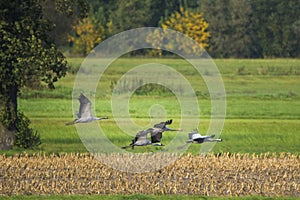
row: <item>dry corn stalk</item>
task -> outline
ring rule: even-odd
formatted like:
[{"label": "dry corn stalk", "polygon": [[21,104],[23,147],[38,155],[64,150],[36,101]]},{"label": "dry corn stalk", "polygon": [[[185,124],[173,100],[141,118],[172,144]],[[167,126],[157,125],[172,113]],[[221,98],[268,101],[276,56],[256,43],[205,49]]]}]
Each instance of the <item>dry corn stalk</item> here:
[{"label": "dry corn stalk", "polygon": [[[257,155],[241,154],[230,154],[199,156],[189,154],[182,156],[177,160],[168,166],[160,169],[154,172],[142,173],[134,173],[124,172],[111,168],[97,160],[94,156],[86,154],[47,155],[19,155],[11,157],[0,155],[0,195],[33,194],[132,194],[136,193],[151,194],[185,194],[223,196],[236,196],[253,195],[276,196],[293,196],[300,197],[300,160],[298,155],[283,153],[279,155],[271,154],[266,154]],[[132,157],[123,155],[122,164],[126,165],[130,162],[135,162]],[[110,162],[117,162],[121,155],[110,155]],[[102,159],[108,159],[107,155],[102,155]],[[165,159],[164,155],[161,155],[161,160]]]}]

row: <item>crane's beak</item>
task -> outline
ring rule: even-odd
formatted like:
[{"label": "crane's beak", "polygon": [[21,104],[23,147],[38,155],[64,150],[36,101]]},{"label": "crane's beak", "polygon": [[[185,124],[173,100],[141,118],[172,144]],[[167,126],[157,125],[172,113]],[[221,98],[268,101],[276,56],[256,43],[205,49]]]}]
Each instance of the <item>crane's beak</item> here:
[{"label": "crane's beak", "polygon": [[166,131],[182,131],[184,130],[180,128],[176,129],[173,129],[166,126],[166,128],[165,126]]}]

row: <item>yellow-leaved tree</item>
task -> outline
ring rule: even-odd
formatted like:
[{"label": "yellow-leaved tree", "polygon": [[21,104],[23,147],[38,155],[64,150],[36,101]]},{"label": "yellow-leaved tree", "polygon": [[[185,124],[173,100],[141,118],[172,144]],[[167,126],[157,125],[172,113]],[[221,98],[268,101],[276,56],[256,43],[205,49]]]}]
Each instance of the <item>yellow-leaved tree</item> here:
[{"label": "yellow-leaved tree", "polygon": [[101,42],[104,38],[104,27],[99,23],[98,23],[96,19],[92,17],[87,17],[77,23],[74,27],[74,34],[70,36],[69,35],[69,40],[73,45],[73,53],[78,55],[82,55],[84,56],[90,53],[93,48]]},{"label": "yellow-leaved tree", "polygon": [[[171,14],[171,16],[163,20],[161,26],[164,29],[172,29],[176,31],[180,32],[196,41],[197,45],[192,45],[195,43],[187,43],[185,39],[182,43],[182,38],[178,37],[174,37],[174,41],[169,41],[165,44],[162,44],[168,49],[172,49],[176,42],[176,48],[180,48],[177,50],[182,50],[188,53],[202,53],[204,48],[208,47],[208,42],[210,35],[208,31],[208,21],[207,23],[203,16],[203,13],[199,12],[195,12],[188,10],[186,10],[182,7],[180,7],[180,10],[175,12]],[[161,44],[164,39],[164,34],[156,32],[147,37],[147,42],[151,43],[155,46]],[[161,51],[154,50],[154,54],[162,55]]]}]

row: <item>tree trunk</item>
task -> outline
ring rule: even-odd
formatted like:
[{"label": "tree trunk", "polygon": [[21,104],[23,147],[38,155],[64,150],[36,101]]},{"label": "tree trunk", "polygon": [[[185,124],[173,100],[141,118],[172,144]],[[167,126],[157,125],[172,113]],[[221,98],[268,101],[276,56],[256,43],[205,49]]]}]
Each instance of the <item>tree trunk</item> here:
[{"label": "tree trunk", "polygon": [[17,96],[18,90],[17,86],[14,85],[9,88],[5,106],[6,106],[5,110],[6,110],[9,122],[8,127],[7,127],[9,131],[16,131],[17,117]]},{"label": "tree trunk", "polygon": [[14,140],[14,136],[13,132],[10,131],[6,129],[0,121],[0,150],[7,150],[12,149]]},{"label": "tree trunk", "polygon": [[3,98],[4,100],[3,108],[5,117],[5,121],[7,121],[7,124],[3,125],[4,124],[0,122],[0,150],[11,149],[12,149],[14,141],[14,134],[16,130],[17,118],[17,96],[18,90],[17,86],[13,85],[14,86],[10,86],[6,94]]}]

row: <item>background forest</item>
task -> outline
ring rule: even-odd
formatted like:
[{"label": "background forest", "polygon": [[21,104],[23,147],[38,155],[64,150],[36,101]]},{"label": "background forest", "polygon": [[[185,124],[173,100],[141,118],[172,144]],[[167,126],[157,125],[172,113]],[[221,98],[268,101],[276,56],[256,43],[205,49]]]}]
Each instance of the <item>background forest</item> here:
[{"label": "background forest", "polygon": [[[286,57],[300,57],[300,19],[299,15],[300,5],[299,1],[295,0],[271,0],[267,1],[257,0],[220,0],[216,1],[204,0],[191,1],[185,0],[175,0],[171,1],[163,0],[147,0],[143,1],[135,0],[89,0],[90,7],[88,18],[81,20],[74,15],[69,19],[50,8],[54,6],[52,1],[46,1],[44,7],[45,15],[55,21],[56,27],[52,33],[53,37],[58,45],[70,54],[70,56],[84,56],[94,47],[102,41],[113,35],[129,29],[141,27],[162,27],[171,17],[176,18],[176,13],[181,15],[183,10],[194,14],[201,14],[209,26],[204,30],[208,35],[206,49],[213,58],[263,58]],[[199,18],[189,20],[194,26],[201,25]],[[182,32],[190,31],[191,27],[186,27]],[[198,36],[192,36],[197,42]],[[167,26],[176,30],[174,26]],[[188,16],[192,18],[192,14]]]}]

